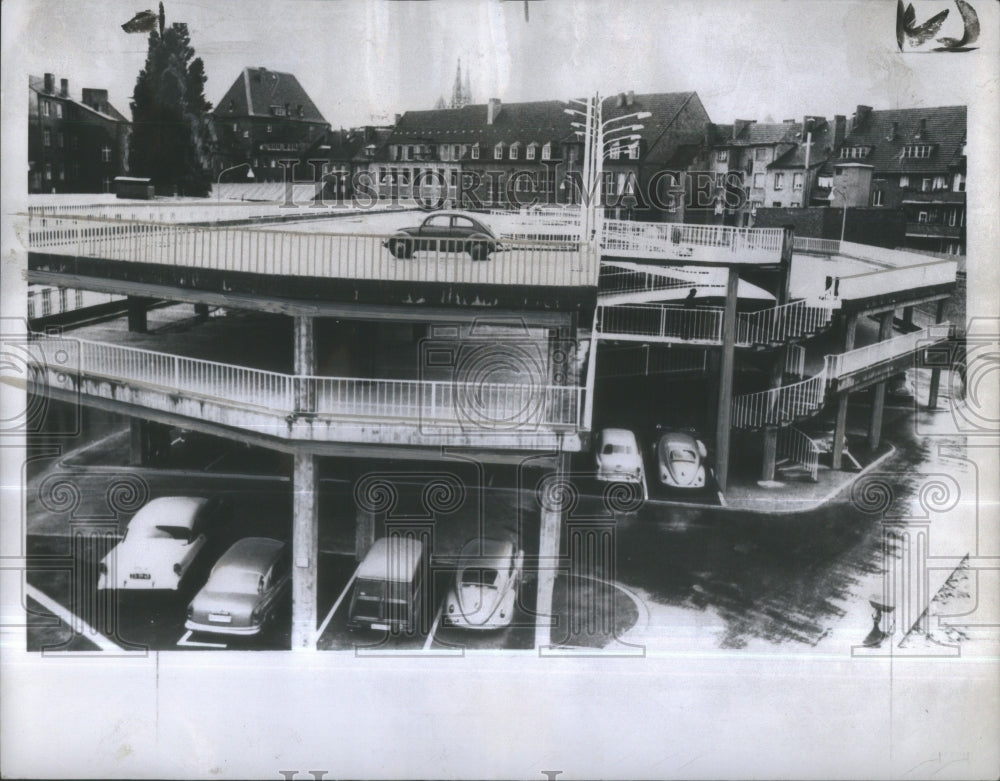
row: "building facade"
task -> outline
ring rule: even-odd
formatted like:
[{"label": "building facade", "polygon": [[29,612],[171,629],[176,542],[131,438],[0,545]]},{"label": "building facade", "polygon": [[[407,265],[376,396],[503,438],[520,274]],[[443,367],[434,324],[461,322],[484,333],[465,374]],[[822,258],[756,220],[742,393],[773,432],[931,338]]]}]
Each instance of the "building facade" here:
[{"label": "building facade", "polygon": [[108,90],[84,87],[80,101],[70,95],[68,79],[61,79],[57,88],[53,74],[48,73],[41,77],[29,76],[29,130],[28,135],[29,193],[112,192],[114,177],[127,173],[127,152],[130,123],[108,102]]}]

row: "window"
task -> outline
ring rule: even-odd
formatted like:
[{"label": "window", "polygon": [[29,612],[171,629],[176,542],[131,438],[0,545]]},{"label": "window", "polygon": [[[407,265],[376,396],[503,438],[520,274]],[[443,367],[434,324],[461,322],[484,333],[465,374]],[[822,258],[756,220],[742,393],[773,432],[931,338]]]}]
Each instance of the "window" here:
[{"label": "window", "polygon": [[480,156],[480,150],[478,144],[472,146],[471,151],[471,159],[478,160]]},{"label": "window", "polygon": [[933,187],[934,190],[942,190],[947,189],[947,184],[946,177],[942,175],[934,176]]},{"label": "window", "polygon": [[621,155],[621,148],[617,142],[612,144],[612,145],[609,151],[609,158],[613,160],[619,159]]},{"label": "window", "polygon": [[928,158],[931,156],[932,149],[932,145],[908,145],[903,147],[903,157],[919,159]]},{"label": "window", "polygon": [[627,152],[629,159],[635,160],[639,158],[639,141],[635,141],[627,147]]},{"label": "window", "polygon": [[957,222],[957,214],[958,210],[956,209],[949,210],[948,223],[949,226],[955,226]]},{"label": "window", "polygon": [[771,205],[775,208],[781,208],[782,206],[782,202],[778,201],[774,201]]},{"label": "window", "polygon": [[774,173],[774,189],[779,190],[783,189],[784,173]]},{"label": "window", "polygon": [[111,187],[112,181],[110,177],[105,176],[102,181],[103,192],[107,193],[111,191]]},{"label": "window", "polygon": [[42,292],[42,312],[43,316],[51,314],[52,310],[52,303],[51,298],[52,288],[45,288]]},{"label": "window", "polygon": [[461,158],[462,153],[462,149],[459,144],[455,144],[452,148],[452,155],[453,159],[457,160]]},{"label": "window", "polygon": [[510,148],[510,160],[518,160],[518,143],[513,143]]},{"label": "window", "polygon": [[763,147],[754,149],[754,159],[760,161],[766,161],[768,158],[768,149]]},{"label": "window", "polygon": [[249,130],[244,130],[243,133],[243,137],[244,139],[248,139],[250,135],[250,134]]},{"label": "window", "polygon": [[924,211],[920,211],[918,215],[918,223],[928,223],[928,212]]},{"label": "window", "polygon": [[272,125],[268,124],[267,126],[266,124],[266,132],[268,135],[272,134]]},{"label": "window", "polygon": [[923,177],[921,184],[921,191],[926,192],[930,191],[933,179],[929,177]]},{"label": "window", "polygon": [[414,146],[410,145],[406,147],[406,153],[405,160],[410,160],[414,159]]},{"label": "window", "polygon": [[551,156],[551,143],[545,143],[542,148],[542,160],[550,160]]},{"label": "window", "polygon": [[907,189],[910,185],[909,180],[909,176],[905,175],[901,175],[900,178],[899,185],[901,189]]},{"label": "window", "polygon": [[840,159],[862,159],[867,157],[870,151],[870,147],[856,146],[844,147],[840,151]]},{"label": "window", "polygon": [[60,165],[58,171],[58,177],[60,181],[65,181],[65,170],[64,166]]},{"label": "window", "polygon": [[60,118],[63,116],[62,103],[56,103],[54,107],[55,111],[55,117]]},{"label": "window", "polygon": [[801,191],[803,188],[804,175],[801,173],[793,173],[793,190],[797,191]]},{"label": "window", "polygon": [[536,157],[537,145],[531,143],[526,149],[526,160],[534,160]]},{"label": "window", "polygon": [[494,149],[494,159],[499,160],[503,158],[503,143],[498,143]]},{"label": "window", "polygon": [[103,145],[101,152],[101,158],[102,162],[107,163],[111,162],[111,149],[108,145]]},{"label": "window", "polygon": [[50,105],[48,101],[42,100],[40,102],[41,112],[42,116],[46,117],[50,116]]},{"label": "window", "polygon": [[50,181],[52,178],[52,173],[51,164],[46,163],[44,170],[44,177],[46,181]]},{"label": "window", "polygon": [[965,174],[957,173],[954,177],[954,181],[953,188],[955,192],[964,192],[966,187]]},{"label": "window", "polygon": [[68,311],[68,290],[65,288],[59,288],[59,311],[64,312]]},{"label": "window", "polygon": [[47,147],[51,145],[51,134],[50,130],[46,129],[43,132],[43,145]]},{"label": "window", "polygon": [[765,174],[761,173],[755,173],[753,181],[753,187],[757,189],[762,189],[765,185]]},{"label": "window", "polygon": [[232,128],[233,132],[238,132],[238,123],[234,122],[232,125]]},{"label": "window", "polygon": [[883,206],[883,191],[879,189],[872,192],[872,206]]},{"label": "window", "polygon": [[728,157],[728,150],[720,150],[716,152],[716,158],[718,163],[727,162],[729,158]]},{"label": "window", "polygon": [[800,202],[796,201],[794,201],[789,204],[791,208],[798,208],[801,206]]},{"label": "window", "polygon": [[83,291],[80,289],[75,289],[75,308],[79,309],[83,307]]}]

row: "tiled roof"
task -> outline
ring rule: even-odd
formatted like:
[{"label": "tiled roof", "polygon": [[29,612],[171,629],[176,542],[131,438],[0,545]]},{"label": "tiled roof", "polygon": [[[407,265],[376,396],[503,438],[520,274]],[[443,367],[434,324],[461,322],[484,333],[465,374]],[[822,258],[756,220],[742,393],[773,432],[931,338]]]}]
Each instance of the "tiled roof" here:
[{"label": "tiled roof", "polygon": [[[519,103],[502,103],[492,125],[487,123],[488,107],[485,103],[460,108],[405,112],[395,129],[389,143],[440,143],[481,144],[483,149],[491,148],[498,143],[510,144],[519,141],[522,145],[569,142],[575,138],[571,122],[583,120],[564,112],[571,105],[557,100]],[[648,147],[652,147],[695,93],[661,93],[655,94],[635,95],[630,104],[620,101],[618,96],[605,98],[603,108],[604,122],[638,112],[649,111],[652,117],[635,121],[644,127],[637,132]]]},{"label": "tiled roof", "polygon": [[[943,173],[963,163],[961,152],[962,143],[966,136],[967,106],[951,106],[889,110],[873,110],[849,132],[844,142],[846,147],[861,146],[871,147],[870,153],[863,160],[880,173]],[[929,158],[902,158],[904,145],[929,144],[935,147]],[[925,120],[925,133],[919,138],[921,120]],[[894,135],[892,123],[896,123]]]},{"label": "tiled roof", "polygon": [[[810,169],[823,164],[831,155],[834,136],[834,129],[831,123],[824,118],[813,118],[813,122],[809,160]],[[793,169],[805,167],[807,133],[803,131],[803,123],[795,123],[796,132],[794,138],[795,147],[783,154],[768,166],[769,169]]]},{"label": "tiled roof", "polygon": [[734,124],[712,125],[711,139],[714,146],[727,147],[747,147],[772,145],[782,143],[795,143],[797,139],[797,134],[801,132],[801,123],[759,123],[755,121],[746,122],[734,138]]},{"label": "tiled roof", "polygon": [[29,90],[33,91],[48,98],[62,101],[74,105],[103,119],[118,122],[128,122],[129,120],[124,116],[109,102],[105,102],[103,110],[99,110],[73,98],[56,93],[46,93],[44,87],[44,78],[35,76],[29,75]]},{"label": "tiled roof", "polygon": [[250,116],[273,117],[271,106],[289,110],[285,118],[316,122],[327,122],[294,75],[262,68],[244,68],[217,106],[214,113],[219,117]]}]

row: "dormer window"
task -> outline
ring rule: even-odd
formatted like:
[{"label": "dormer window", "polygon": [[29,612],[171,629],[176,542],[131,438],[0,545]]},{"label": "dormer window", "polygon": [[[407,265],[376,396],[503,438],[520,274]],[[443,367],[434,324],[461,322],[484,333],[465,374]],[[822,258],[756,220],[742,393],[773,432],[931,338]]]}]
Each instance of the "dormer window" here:
[{"label": "dormer window", "polygon": [[509,160],[517,160],[519,151],[519,145],[516,141],[515,143],[511,144],[509,152]]},{"label": "dormer window", "polygon": [[930,157],[933,149],[932,145],[926,144],[917,144],[913,145],[907,145],[903,147],[903,158],[924,159]]},{"label": "dormer window", "polygon": [[869,154],[871,147],[861,146],[846,146],[840,149],[840,159],[865,159]]},{"label": "dormer window", "polygon": [[503,142],[496,144],[494,151],[494,159],[499,160],[503,159],[504,150],[503,149]]},{"label": "dormer window", "polygon": [[531,142],[526,148],[526,160],[535,160],[537,152],[537,144]]},{"label": "dormer window", "polygon": [[629,159],[635,160],[639,159],[640,153],[639,145],[639,141],[633,141],[627,148],[627,155]]},{"label": "dormer window", "polygon": [[621,155],[621,148],[618,142],[614,142],[611,146],[609,152],[609,159],[616,160],[620,159]]},{"label": "dormer window", "polygon": [[542,160],[551,160],[551,143],[545,143],[542,148]]},{"label": "dormer window", "polygon": [[471,159],[476,160],[480,159],[480,149],[478,144],[474,144],[471,148]]}]

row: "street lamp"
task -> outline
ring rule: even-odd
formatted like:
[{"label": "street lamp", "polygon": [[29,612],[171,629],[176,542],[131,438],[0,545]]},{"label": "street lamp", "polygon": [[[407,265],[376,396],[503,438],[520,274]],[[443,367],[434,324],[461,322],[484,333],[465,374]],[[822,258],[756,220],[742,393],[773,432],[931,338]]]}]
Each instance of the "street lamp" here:
[{"label": "street lamp", "polygon": [[[639,123],[617,127],[613,125],[628,120],[643,120],[652,116],[651,112],[645,111],[636,112],[603,120],[603,102],[599,93],[584,101],[573,99],[567,101],[585,107],[585,112],[572,108],[565,108],[563,113],[584,118],[584,123],[572,122],[571,126],[578,128],[577,135],[584,135],[583,183],[587,193],[595,193],[595,183],[598,187],[603,181],[603,163],[609,152],[606,148],[607,143],[625,140],[638,140],[641,136],[633,135],[616,137],[611,135],[617,133],[636,133],[645,127]],[[595,208],[595,204],[589,203],[581,216],[582,236],[585,241],[593,237],[600,243],[602,211]],[[612,137],[606,139],[606,134]]]},{"label": "street lamp", "polygon": [[217,200],[221,200],[221,190],[222,178],[227,172],[247,167],[246,179],[253,181],[255,178],[252,167],[249,162],[245,162],[223,169],[219,174],[217,178]]},{"label": "street lamp", "polygon": [[832,187],[830,199],[832,205],[832,203],[834,194],[839,194],[843,200],[842,213],[843,211],[842,220],[842,227],[840,237],[840,242],[843,243],[845,234],[847,209],[847,193],[840,187]]}]

